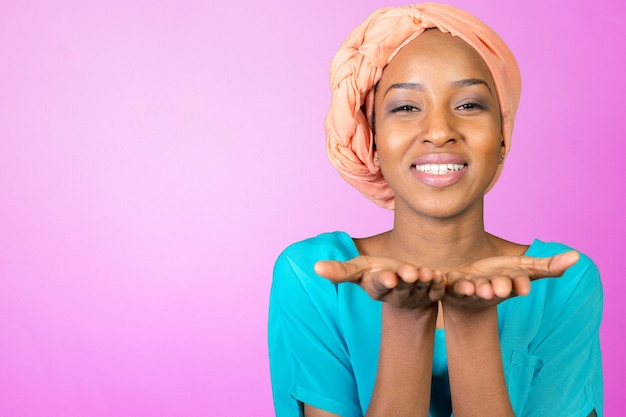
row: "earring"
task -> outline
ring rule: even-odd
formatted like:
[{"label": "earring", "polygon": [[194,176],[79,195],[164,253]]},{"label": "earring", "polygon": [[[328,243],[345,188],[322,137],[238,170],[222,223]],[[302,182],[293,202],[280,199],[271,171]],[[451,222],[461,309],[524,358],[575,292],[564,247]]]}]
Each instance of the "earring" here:
[{"label": "earring", "polygon": [[374,157],[374,162],[377,163],[378,163],[379,160],[378,157]]},{"label": "earring", "polygon": [[499,164],[502,164],[504,160],[505,156],[505,154],[502,154],[501,153],[500,158]]}]

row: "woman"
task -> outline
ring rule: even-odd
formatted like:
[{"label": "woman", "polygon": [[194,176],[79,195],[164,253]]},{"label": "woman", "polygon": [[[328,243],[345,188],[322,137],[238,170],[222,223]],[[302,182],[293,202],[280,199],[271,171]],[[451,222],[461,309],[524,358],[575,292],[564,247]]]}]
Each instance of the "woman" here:
[{"label": "woman", "polygon": [[356,240],[341,232],[329,233],[287,247],[276,263],[270,306],[269,333],[272,380],[277,416],[461,416],[602,416],[602,381],[598,331],[601,318],[602,294],[597,268],[588,258],[560,244],[535,241],[529,245],[513,243],[485,232],[483,217],[484,195],[496,181],[510,147],[513,120],[520,94],[520,76],[514,57],[500,38],[479,19],[454,7],[430,3],[407,7],[379,9],[353,31],[335,57],[331,69],[332,104],[325,122],[330,159],[344,178],[377,204],[394,210],[393,230]]}]

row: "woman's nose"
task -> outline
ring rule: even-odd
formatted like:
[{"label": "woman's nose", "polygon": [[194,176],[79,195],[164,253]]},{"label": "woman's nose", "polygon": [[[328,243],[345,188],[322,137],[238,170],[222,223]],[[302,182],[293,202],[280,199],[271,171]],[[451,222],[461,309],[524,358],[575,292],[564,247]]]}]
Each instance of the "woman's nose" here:
[{"label": "woman's nose", "polygon": [[445,110],[439,109],[432,109],[424,116],[423,121],[425,124],[425,128],[422,135],[422,142],[431,144],[439,147],[444,145],[447,143],[456,141],[456,135],[453,126],[452,116],[448,114]]}]

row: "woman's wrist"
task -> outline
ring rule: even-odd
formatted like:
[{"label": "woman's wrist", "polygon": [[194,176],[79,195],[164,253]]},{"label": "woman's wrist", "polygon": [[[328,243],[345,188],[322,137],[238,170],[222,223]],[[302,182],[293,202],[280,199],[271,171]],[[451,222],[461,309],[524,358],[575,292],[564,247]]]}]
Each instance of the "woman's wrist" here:
[{"label": "woman's wrist", "polygon": [[472,308],[462,307],[452,303],[446,303],[444,298],[442,303],[445,326],[451,330],[455,328],[471,330],[476,330],[476,327],[485,328],[493,327],[493,328],[497,329],[497,323],[498,319],[497,306],[493,306],[477,308]]},{"label": "woman's wrist", "polygon": [[476,309],[470,309],[454,305],[447,305],[444,301],[443,306],[444,319],[446,330],[446,343],[453,408],[454,414],[459,416],[486,415],[513,416],[505,382],[499,340],[497,307],[493,306]]},{"label": "woman's wrist", "polygon": [[426,328],[432,328],[434,332],[438,310],[438,303],[433,303],[430,305],[424,307],[414,308],[401,308],[388,303],[383,303],[383,314],[384,320],[388,323],[392,322],[397,324],[401,324],[413,327],[416,326],[423,326]]}]

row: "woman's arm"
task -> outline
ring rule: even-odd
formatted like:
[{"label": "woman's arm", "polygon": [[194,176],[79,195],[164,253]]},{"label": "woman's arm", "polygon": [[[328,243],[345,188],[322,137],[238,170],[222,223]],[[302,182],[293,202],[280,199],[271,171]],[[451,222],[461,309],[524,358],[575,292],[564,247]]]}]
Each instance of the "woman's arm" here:
[{"label": "woman's arm", "polygon": [[307,404],[304,404],[304,416],[307,417],[340,417],[342,416],[316,408]]},{"label": "woman's arm", "polygon": [[[382,333],[377,375],[374,390],[366,416],[371,417],[408,416],[425,417],[429,414],[434,336],[437,312],[436,304],[426,309],[409,309],[397,308],[388,303],[384,303],[382,309]],[[304,412],[306,417],[332,417],[334,414],[305,405]]]},{"label": "woman's arm", "polygon": [[[431,307],[422,312],[411,309],[399,309],[385,302],[382,314],[382,333],[377,375],[374,389],[366,417],[377,416],[406,416],[425,417],[429,414],[434,334],[437,312],[436,307]],[[332,417],[336,415],[305,404],[304,413],[306,417]]]},{"label": "woman's arm", "polygon": [[[445,288],[445,278],[442,271],[416,267],[389,258],[369,257],[357,257],[345,263],[329,262],[321,262],[316,265],[317,273],[335,282],[352,282],[361,286],[372,298],[383,301],[382,310],[382,330],[376,380],[366,416],[407,416],[426,417],[429,413],[434,341],[437,313],[437,301],[443,296]],[[312,410],[307,416],[318,416]]]},{"label": "woman's arm", "polygon": [[[379,363],[375,386],[367,416],[414,415],[428,416],[434,333],[437,309],[435,301],[442,299],[446,331],[448,363],[453,409],[455,416],[514,416],[505,383],[498,331],[497,304],[513,296],[527,294],[530,290],[530,282],[538,278],[559,276],[579,258],[577,253],[572,252],[548,258],[504,257],[484,259],[462,270],[454,271],[442,276],[440,271],[426,268],[419,268],[388,258],[363,256],[344,262],[318,262],[315,267],[317,273],[334,282],[352,282],[361,286],[372,298],[383,301],[383,322]],[[447,286],[446,295],[442,298],[441,285]]]},{"label": "woman's arm", "polygon": [[497,311],[495,306],[479,311],[470,311],[449,305],[444,302],[443,312],[446,331],[446,345],[452,402],[452,406],[455,417],[474,416],[515,416],[509,398],[505,382],[499,340]]},{"label": "woman's arm", "polygon": [[442,301],[444,320],[446,331],[446,345],[453,413],[456,417],[475,416],[515,416],[509,397],[505,380],[499,339],[497,304],[514,296],[528,294],[532,280],[548,277],[559,277],[580,258],[577,252],[569,252],[549,258],[515,257],[498,257],[481,260],[462,270],[447,273],[448,290]]},{"label": "woman's arm", "polygon": [[436,304],[424,310],[410,309],[399,309],[385,302],[383,306],[381,343],[377,375],[373,394],[366,416],[409,416],[424,417],[429,415],[434,336],[437,312]]}]

